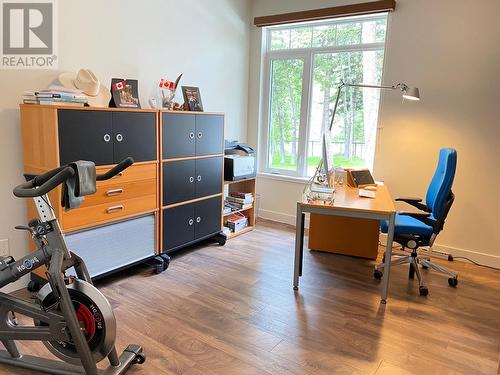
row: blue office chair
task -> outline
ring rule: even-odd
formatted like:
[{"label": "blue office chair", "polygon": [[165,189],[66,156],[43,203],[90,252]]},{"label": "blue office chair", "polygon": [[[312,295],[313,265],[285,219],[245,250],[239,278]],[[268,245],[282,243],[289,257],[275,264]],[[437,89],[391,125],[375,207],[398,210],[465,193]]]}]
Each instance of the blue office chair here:
[{"label": "blue office chair", "polygon": [[[424,212],[421,213],[397,212],[395,220],[394,241],[402,245],[402,250],[410,249],[412,254],[394,254],[395,259],[391,261],[391,266],[409,263],[409,278],[414,278],[415,273],[419,281],[419,293],[424,296],[428,294],[428,288],[425,286],[418,265],[425,269],[432,269],[449,276],[448,282],[450,286],[456,287],[459,279],[457,274],[431,262],[429,256],[419,255],[418,250],[420,246],[432,246],[437,236],[444,226],[445,220],[452,205],[455,197],[452,191],[452,187],[456,169],[457,159],[457,151],[451,148],[442,148],[439,153],[439,158],[435,173],[426,194],[426,204],[421,203],[423,199],[410,197],[397,197],[395,201],[403,201]],[[375,266],[374,275],[375,279],[382,279],[383,262]],[[388,221],[382,221],[381,226],[381,231],[386,234],[388,230]]]}]

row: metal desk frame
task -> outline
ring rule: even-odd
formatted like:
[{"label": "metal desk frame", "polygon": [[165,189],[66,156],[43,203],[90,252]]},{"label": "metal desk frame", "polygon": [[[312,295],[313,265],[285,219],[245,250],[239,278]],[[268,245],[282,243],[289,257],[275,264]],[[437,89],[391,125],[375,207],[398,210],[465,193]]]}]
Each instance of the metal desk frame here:
[{"label": "metal desk frame", "polygon": [[395,212],[382,213],[374,212],[367,210],[356,210],[340,209],[333,206],[313,206],[297,202],[296,226],[294,272],[293,289],[298,291],[299,279],[302,276],[303,264],[304,226],[306,213],[330,215],[359,218],[382,220],[388,220],[389,222],[386,247],[384,271],[382,282],[381,299],[381,303],[384,304],[387,302],[391,262],[393,238],[394,236]]}]

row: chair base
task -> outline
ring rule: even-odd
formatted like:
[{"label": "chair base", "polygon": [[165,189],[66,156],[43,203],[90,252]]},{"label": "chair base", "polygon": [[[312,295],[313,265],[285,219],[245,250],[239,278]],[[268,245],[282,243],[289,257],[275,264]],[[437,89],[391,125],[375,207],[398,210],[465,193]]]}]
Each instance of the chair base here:
[{"label": "chair base", "polygon": [[[458,286],[458,274],[436,264],[430,261],[430,257],[425,255],[418,255],[418,251],[413,250],[411,254],[393,254],[394,259],[391,260],[391,267],[404,264],[409,264],[409,278],[413,279],[416,274],[419,284],[419,291],[420,295],[424,296],[428,295],[428,289],[424,282],[423,276],[419,267],[420,266],[424,269],[430,269],[449,276],[448,280],[448,284],[453,287]],[[383,262],[376,265],[374,271],[374,277],[378,279],[382,278],[384,266],[384,262]]]}]

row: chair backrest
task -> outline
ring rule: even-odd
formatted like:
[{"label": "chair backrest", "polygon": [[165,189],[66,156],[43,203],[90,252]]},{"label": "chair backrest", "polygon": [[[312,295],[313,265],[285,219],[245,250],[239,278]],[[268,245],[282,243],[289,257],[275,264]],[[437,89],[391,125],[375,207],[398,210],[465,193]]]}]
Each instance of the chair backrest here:
[{"label": "chair backrest", "polygon": [[453,183],[456,170],[457,158],[457,153],[455,149],[449,148],[442,148],[439,153],[439,158],[437,166],[426,195],[426,204],[429,209],[431,209],[432,217],[440,223],[442,228],[444,221],[453,202],[454,196],[451,190]]}]

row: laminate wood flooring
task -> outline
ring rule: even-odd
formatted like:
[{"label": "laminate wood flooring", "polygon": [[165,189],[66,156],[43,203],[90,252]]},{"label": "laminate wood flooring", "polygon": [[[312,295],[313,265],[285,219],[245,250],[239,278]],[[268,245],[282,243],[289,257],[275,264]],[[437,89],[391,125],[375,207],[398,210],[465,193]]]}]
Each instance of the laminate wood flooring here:
[{"label": "laminate wood flooring", "polygon": [[[112,276],[96,284],[113,304],[118,324],[118,351],[122,350],[130,342],[144,345],[147,356],[146,364],[134,366],[127,374],[184,374],[188,375],[215,374],[467,374],[496,374],[499,369],[500,327],[500,272],[458,262],[437,262],[459,272],[459,286],[455,289],[448,286],[446,277],[430,271],[423,271],[430,292],[428,297],[418,296],[417,280],[408,280],[406,266],[394,267],[391,275],[388,305],[380,305],[380,283],[372,278],[373,261],[332,254],[305,251],[304,273],[298,292],[292,290],[294,231],[290,226],[260,220],[255,231],[231,240],[223,247],[208,243],[174,255],[169,269],[161,275],[154,275],[147,266],[139,266]],[[22,343],[22,351],[50,356],[40,343]],[[0,366],[0,374],[32,374],[34,373]]]}]

